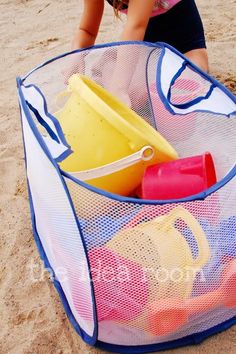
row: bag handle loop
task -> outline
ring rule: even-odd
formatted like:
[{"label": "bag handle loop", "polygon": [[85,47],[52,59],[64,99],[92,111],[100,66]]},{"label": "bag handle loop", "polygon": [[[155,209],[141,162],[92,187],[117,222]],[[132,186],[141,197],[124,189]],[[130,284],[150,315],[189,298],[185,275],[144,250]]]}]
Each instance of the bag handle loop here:
[{"label": "bag handle loop", "polygon": [[26,103],[30,110],[34,115],[38,122],[46,131],[49,134],[46,136],[42,134],[42,138],[43,138],[53,158],[58,162],[63,160],[72,153],[70,146],[67,142],[59,122],[55,117],[48,112],[47,106],[45,98],[43,94],[37,86],[33,85],[28,85],[26,86],[22,85],[21,87]]}]

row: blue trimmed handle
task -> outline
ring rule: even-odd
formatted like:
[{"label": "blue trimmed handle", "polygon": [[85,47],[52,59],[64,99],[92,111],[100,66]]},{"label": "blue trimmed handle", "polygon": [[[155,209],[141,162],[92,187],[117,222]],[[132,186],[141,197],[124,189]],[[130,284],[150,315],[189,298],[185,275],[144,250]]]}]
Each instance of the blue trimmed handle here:
[{"label": "blue trimmed handle", "polygon": [[40,125],[45,129],[49,136],[46,137],[42,135],[53,157],[57,161],[61,161],[70,154],[72,153],[72,151],[66,140],[63,132],[59,122],[55,117],[48,112],[46,100],[43,94],[38,87],[34,85],[30,85],[26,86],[22,85],[21,87],[24,97],[26,103],[29,109],[34,115]]}]

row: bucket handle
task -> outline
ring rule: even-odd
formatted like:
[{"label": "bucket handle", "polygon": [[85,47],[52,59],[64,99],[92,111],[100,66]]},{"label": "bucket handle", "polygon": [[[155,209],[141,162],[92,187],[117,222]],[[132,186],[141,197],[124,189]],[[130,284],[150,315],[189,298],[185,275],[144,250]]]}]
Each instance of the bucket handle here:
[{"label": "bucket handle", "polygon": [[114,173],[131,166],[137,163],[142,161],[144,162],[149,161],[153,158],[154,154],[154,150],[153,147],[149,146],[145,146],[138,151],[130,155],[123,158],[102,166],[87,170],[75,172],[67,172],[76,178],[82,181],[85,181],[105,176]]}]

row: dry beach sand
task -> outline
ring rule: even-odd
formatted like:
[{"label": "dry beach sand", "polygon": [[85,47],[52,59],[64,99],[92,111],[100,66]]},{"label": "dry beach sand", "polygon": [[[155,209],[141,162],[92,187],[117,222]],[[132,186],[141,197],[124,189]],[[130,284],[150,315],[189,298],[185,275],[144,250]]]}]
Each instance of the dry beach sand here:
[{"label": "dry beach sand", "polygon": [[[65,314],[57,293],[46,274],[34,282],[30,273],[30,265],[34,264],[40,267],[41,263],[32,234],[25,175],[23,150],[15,81],[16,75],[22,75],[43,61],[69,50],[72,33],[77,24],[81,10],[81,0],[62,1],[38,0],[0,0],[0,39],[1,43],[0,70],[0,191],[0,332],[0,354],[43,354],[100,353],[100,351],[85,345],[73,329]],[[211,74],[227,86],[232,92],[236,93],[236,0],[223,1],[219,0],[197,0],[204,23],[209,51]],[[217,354],[223,352],[236,353],[236,326],[226,331],[210,338],[200,345],[176,350],[171,353],[212,353]],[[118,31],[113,31],[117,26],[112,10],[107,5],[99,37],[97,42],[107,42],[118,39]]]}]

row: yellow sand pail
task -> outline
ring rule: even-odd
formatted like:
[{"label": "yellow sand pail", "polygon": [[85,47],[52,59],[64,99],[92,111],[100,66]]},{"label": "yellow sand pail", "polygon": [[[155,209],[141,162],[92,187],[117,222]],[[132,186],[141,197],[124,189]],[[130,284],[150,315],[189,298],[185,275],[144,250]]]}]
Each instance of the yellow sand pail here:
[{"label": "yellow sand pail", "polygon": [[68,85],[69,98],[63,108],[55,114],[59,120],[68,143],[72,146],[73,153],[63,161],[60,165],[62,169],[68,172],[77,172],[96,168],[108,164],[126,157],[138,151],[147,145],[152,147],[154,152],[152,158],[147,161],[140,161],[131,166],[114,173],[102,177],[91,179],[85,182],[110,192],[122,195],[128,195],[140,184],[145,167],[159,162],[172,160],[178,157],[176,152],[164,138],[153,128],[131,109],[116,98],[106,90],[87,77],[76,74],[70,77]]}]

